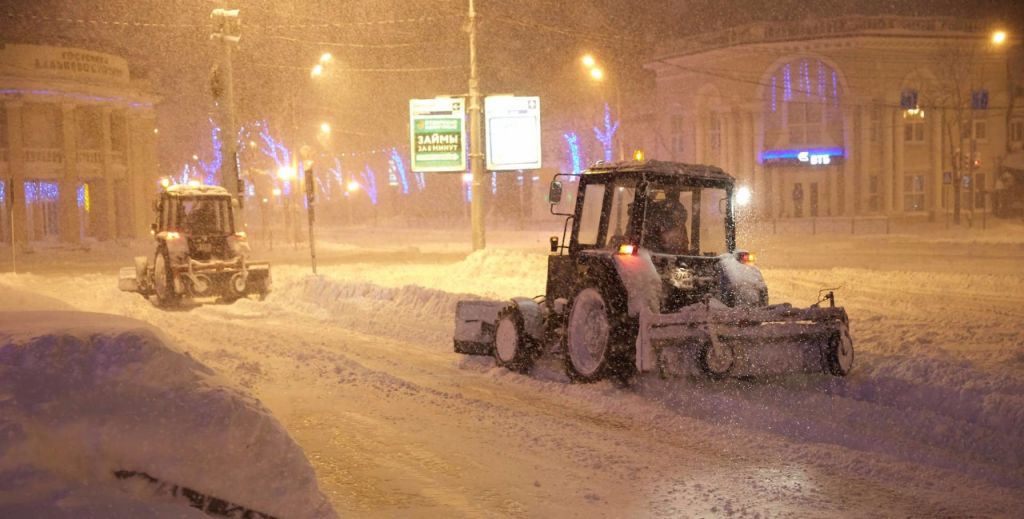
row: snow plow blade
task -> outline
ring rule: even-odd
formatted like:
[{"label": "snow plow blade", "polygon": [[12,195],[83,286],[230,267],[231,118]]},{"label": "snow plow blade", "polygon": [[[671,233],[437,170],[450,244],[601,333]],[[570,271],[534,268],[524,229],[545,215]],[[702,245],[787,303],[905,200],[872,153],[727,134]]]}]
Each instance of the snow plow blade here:
[{"label": "snow plow blade", "polygon": [[762,308],[730,308],[713,301],[709,304],[695,304],[670,314],[642,313],[639,322],[636,363],[640,372],[654,371],[665,377],[683,376],[702,371],[714,377],[736,377],[778,375],[797,373],[825,373],[844,377],[853,365],[853,348],[846,311],[839,307],[797,309],[788,304],[774,305]]}]

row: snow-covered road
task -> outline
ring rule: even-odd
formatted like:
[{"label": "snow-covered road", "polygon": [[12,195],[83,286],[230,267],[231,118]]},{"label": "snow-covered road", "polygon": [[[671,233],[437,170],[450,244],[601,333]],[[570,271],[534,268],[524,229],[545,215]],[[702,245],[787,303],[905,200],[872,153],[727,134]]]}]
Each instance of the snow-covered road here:
[{"label": "snow-covered road", "polygon": [[0,275],[0,283],[55,298],[80,309],[113,313],[145,320],[164,330],[180,347],[260,398],[308,454],[323,489],[341,515],[376,516],[522,517],[831,516],[1024,516],[1024,277],[1012,265],[1024,249],[1024,240],[861,238],[849,240],[767,238],[755,244],[774,300],[809,305],[821,287],[843,285],[837,297],[850,313],[857,352],[856,370],[846,379],[812,376],[770,381],[676,382],[642,379],[627,388],[610,382],[589,385],[568,384],[556,366],[542,363],[529,377],[494,368],[490,359],[461,357],[450,351],[454,303],[463,292],[496,298],[543,292],[546,233],[499,233],[488,251],[465,256],[448,247],[443,233],[395,232],[388,252],[369,243],[328,246],[320,278],[309,276],[300,256],[275,257],[275,291],[266,302],[244,301],[168,312],[116,289],[116,263],[74,274],[44,265],[39,274]]}]

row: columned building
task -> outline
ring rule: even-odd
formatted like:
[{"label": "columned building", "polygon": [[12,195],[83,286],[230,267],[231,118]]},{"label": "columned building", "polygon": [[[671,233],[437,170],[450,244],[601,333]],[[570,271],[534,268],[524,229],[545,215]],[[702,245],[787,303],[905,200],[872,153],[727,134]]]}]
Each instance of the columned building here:
[{"label": "columned building", "polygon": [[12,44],[0,44],[0,196],[0,237],[9,242],[12,228],[16,242],[78,242],[87,237],[103,240],[136,236],[146,232],[157,180],[155,101],[144,82],[131,78],[126,60],[118,56],[73,48]]},{"label": "columned building", "polygon": [[645,66],[656,73],[657,138],[652,157],[720,165],[753,191],[756,213],[772,218],[878,215],[932,218],[953,208],[954,182],[961,184],[961,207],[966,211],[991,209],[989,193],[997,186],[1001,160],[1020,147],[1024,110],[1020,77],[1012,77],[1009,56],[1020,49],[1020,38],[1011,35],[1001,42],[991,37],[996,27],[971,20],[924,18],[855,16],[784,23],[762,23],[666,42]]}]

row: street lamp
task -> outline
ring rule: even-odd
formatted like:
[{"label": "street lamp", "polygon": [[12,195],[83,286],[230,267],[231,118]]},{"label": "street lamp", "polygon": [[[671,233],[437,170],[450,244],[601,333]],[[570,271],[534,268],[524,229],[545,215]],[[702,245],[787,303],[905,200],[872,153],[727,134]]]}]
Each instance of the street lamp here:
[{"label": "street lamp", "polygon": [[333,58],[332,54],[329,52],[325,52],[320,56],[319,61],[321,64],[330,62]]},{"label": "street lamp", "polygon": [[327,135],[330,135],[331,131],[331,125],[327,122],[322,122],[320,125],[320,132]]},{"label": "street lamp", "polygon": [[1007,38],[1007,33],[1002,30],[998,30],[993,32],[991,40],[993,44],[998,46],[1003,44]]},{"label": "street lamp", "polygon": [[312,67],[311,72],[311,77],[318,77],[322,75],[324,70],[324,68],[322,64],[318,63]]}]

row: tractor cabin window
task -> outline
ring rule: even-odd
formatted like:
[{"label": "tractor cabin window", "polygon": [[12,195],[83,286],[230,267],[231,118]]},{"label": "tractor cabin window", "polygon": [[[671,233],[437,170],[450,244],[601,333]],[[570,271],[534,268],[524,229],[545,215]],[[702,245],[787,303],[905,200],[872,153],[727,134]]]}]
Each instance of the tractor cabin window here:
[{"label": "tractor cabin window", "polygon": [[717,255],[727,251],[726,228],[727,193],[722,189],[652,184],[648,187],[646,212],[643,227],[643,246],[656,253],[680,255]]},{"label": "tractor cabin window", "polygon": [[604,198],[605,188],[605,184],[588,184],[584,192],[583,206],[580,215],[579,228],[577,238],[577,242],[580,246],[589,247],[593,247],[598,245],[601,216]]}]

